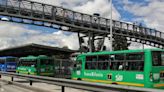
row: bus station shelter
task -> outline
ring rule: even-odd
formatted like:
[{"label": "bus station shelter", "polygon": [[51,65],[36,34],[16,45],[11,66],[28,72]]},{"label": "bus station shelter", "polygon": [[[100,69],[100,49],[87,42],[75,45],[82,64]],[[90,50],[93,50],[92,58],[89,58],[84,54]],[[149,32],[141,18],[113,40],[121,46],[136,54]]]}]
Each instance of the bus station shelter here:
[{"label": "bus station shelter", "polygon": [[49,46],[37,44],[31,43],[32,44],[28,44],[14,47],[4,49],[0,50],[0,56],[10,56],[21,57],[31,55],[37,56],[40,55],[46,55],[48,56],[61,55],[61,57],[66,57],[64,58],[71,56],[69,55],[77,51],[68,49],[64,48],[61,48]]}]

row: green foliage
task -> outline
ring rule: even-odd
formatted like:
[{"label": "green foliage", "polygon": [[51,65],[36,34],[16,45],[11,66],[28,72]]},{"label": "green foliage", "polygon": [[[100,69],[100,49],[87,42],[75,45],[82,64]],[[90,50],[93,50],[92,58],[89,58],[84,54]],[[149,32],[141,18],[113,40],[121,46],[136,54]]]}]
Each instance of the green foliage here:
[{"label": "green foliage", "polygon": [[129,47],[131,43],[127,41],[127,38],[126,37],[114,35],[113,38],[114,38],[113,45],[113,50],[116,50],[114,51],[119,50],[128,50],[128,46]]}]

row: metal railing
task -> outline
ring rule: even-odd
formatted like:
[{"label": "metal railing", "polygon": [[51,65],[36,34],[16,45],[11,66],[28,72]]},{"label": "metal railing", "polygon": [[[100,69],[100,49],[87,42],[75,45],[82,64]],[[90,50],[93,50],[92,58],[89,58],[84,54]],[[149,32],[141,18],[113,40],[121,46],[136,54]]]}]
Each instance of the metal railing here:
[{"label": "metal railing", "polygon": [[157,89],[145,88],[135,87],[129,86],[115,85],[109,84],[93,83],[89,82],[81,81],[66,79],[55,78],[47,77],[40,76],[26,75],[13,73],[5,72],[0,72],[0,74],[6,76],[10,76],[12,79],[13,82],[14,78],[13,80],[14,77],[26,79],[30,81],[30,85],[32,85],[32,81],[36,81],[46,83],[57,85],[62,87],[62,90],[60,91],[64,92],[66,86],[67,87],[68,87],[80,89],[91,91],[102,92],[108,92],[112,90],[113,91],[124,91],[128,92],[126,91],[134,92],[132,91],[143,92],[164,92],[164,90]]}]

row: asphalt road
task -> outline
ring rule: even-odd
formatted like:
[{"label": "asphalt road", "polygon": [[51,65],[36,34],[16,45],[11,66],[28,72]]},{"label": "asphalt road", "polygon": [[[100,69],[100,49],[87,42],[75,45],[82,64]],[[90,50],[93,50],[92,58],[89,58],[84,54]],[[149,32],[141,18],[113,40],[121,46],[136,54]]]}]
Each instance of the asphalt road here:
[{"label": "asphalt road", "polygon": [[[16,86],[15,86],[11,84],[4,83],[0,81],[0,92],[37,92],[35,91],[34,91],[27,89]],[[44,89],[45,91],[46,92],[61,92],[61,87],[59,86],[54,85],[45,83],[38,82],[34,82],[32,86],[32,87],[37,88],[43,91]],[[29,86],[29,81],[28,81],[24,79],[14,78],[14,82],[21,83],[19,84]],[[82,90],[78,89],[70,88],[66,87],[65,90],[67,92],[93,92],[91,91]],[[11,78],[6,76],[2,76],[3,81],[4,80],[6,80],[10,81],[11,79]],[[120,92],[118,91],[111,91],[113,90],[109,91],[110,92]]]},{"label": "asphalt road", "polygon": [[0,92],[36,92],[28,89],[23,88],[10,84],[8,84],[4,82],[0,81]]}]

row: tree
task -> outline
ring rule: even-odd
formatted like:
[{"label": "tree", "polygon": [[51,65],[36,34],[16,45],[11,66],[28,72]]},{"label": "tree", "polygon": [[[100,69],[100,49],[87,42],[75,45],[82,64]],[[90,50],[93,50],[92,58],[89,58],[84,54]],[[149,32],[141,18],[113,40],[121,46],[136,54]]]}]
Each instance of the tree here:
[{"label": "tree", "polygon": [[113,45],[113,50],[128,50],[128,46],[129,47],[131,43],[129,42],[127,42],[127,38],[126,37],[114,35],[113,38],[114,38]]}]

